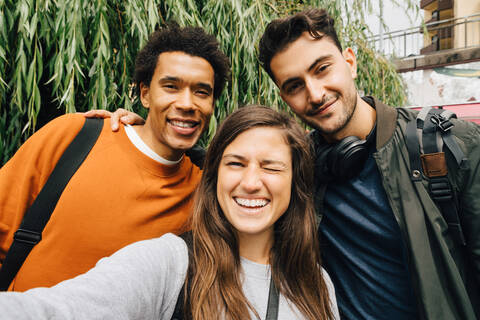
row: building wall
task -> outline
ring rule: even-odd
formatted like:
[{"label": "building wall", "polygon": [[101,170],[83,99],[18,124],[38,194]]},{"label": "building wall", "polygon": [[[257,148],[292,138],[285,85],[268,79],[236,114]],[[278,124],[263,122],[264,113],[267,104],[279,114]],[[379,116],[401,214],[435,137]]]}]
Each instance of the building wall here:
[{"label": "building wall", "polygon": [[480,13],[480,1],[476,0],[455,0],[454,3],[454,15],[457,17],[470,16],[468,15],[476,14]]},{"label": "building wall", "polygon": [[[470,76],[455,76],[441,73],[434,69],[427,69],[425,70],[418,70],[402,73],[401,75],[407,88],[408,100],[408,105],[428,106],[439,105],[447,105],[463,103],[480,103],[480,77]],[[469,71],[476,70],[480,71],[480,61],[445,67],[454,69],[459,71],[464,70]]]},{"label": "building wall", "polygon": [[[439,50],[453,48],[462,48],[480,45],[480,21],[464,24],[460,24],[453,27],[453,31],[449,28],[437,30],[430,30],[430,32],[424,34],[424,47],[426,47],[432,43],[432,35],[439,35],[440,46]],[[443,20],[451,18],[461,18],[477,14],[477,17],[470,17],[469,20],[480,19],[480,0],[453,0],[453,9],[443,10],[439,12],[439,20]],[[434,1],[423,9],[424,15],[424,21],[427,22],[432,18],[432,14],[438,7],[438,1]],[[452,38],[446,38],[440,35],[452,32]],[[461,23],[465,20],[462,19],[455,22]]]},{"label": "building wall", "polygon": [[[428,22],[432,17],[432,13],[434,9],[431,8],[431,6],[429,6],[423,9],[424,13],[424,22]],[[426,47],[432,43],[431,36],[432,35],[428,32],[424,32],[423,34],[424,42],[424,47]]]},{"label": "building wall", "polygon": [[[478,22],[469,23],[465,25],[460,25],[455,28],[454,37],[454,48],[461,48],[476,45],[480,45],[480,21],[476,21]],[[476,14],[480,14],[480,0],[455,0],[454,5],[454,17],[464,17]],[[480,19],[480,16],[476,17],[472,17],[471,19]]]}]

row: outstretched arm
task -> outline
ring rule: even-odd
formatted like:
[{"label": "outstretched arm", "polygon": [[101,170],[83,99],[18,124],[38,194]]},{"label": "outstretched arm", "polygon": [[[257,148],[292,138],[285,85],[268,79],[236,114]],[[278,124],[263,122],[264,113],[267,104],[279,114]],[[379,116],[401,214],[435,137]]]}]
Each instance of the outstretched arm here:
[{"label": "outstretched arm", "polygon": [[111,112],[106,110],[91,110],[84,113],[84,116],[88,118],[111,118],[111,127],[112,131],[117,131],[119,127],[119,123],[134,125],[134,124],[141,125],[145,123],[144,119],[138,115],[132,112],[126,110],[122,108],[118,108],[115,112]]},{"label": "outstretched arm", "polygon": [[38,288],[29,290],[23,293],[15,292],[6,292],[0,293],[0,302],[1,318],[10,319],[170,319],[180,290],[184,282],[188,260],[187,248],[182,239],[172,234],[166,234],[160,238],[138,242],[128,246],[122,249],[108,258],[101,259],[95,267],[88,272],[73,279],[65,281],[51,288]]}]

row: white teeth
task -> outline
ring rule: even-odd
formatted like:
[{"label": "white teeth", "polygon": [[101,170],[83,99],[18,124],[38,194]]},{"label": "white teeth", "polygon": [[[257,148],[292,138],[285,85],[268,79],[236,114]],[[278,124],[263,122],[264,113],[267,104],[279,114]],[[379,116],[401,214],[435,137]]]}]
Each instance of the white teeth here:
[{"label": "white teeth", "polygon": [[186,122],[174,120],[172,120],[170,121],[172,125],[184,128],[193,128],[195,125],[195,123],[190,122]]},{"label": "white teeth", "polygon": [[268,201],[264,199],[252,199],[238,198],[234,198],[237,203],[243,206],[250,207],[262,207],[266,205],[267,205]]}]

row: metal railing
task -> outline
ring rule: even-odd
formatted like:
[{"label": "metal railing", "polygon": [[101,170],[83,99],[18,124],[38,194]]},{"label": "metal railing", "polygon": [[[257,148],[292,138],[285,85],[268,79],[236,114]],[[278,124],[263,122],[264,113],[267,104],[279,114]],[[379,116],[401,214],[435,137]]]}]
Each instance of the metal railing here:
[{"label": "metal railing", "polygon": [[[368,39],[374,46],[377,51],[381,50],[385,55],[392,56],[399,58],[414,56],[446,49],[475,47],[480,45],[480,13],[463,17],[446,19],[445,20],[435,21],[416,27],[384,33],[383,37],[379,35],[374,35]],[[429,38],[433,34],[433,39]],[[426,46],[426,42],[431,44]]]}]

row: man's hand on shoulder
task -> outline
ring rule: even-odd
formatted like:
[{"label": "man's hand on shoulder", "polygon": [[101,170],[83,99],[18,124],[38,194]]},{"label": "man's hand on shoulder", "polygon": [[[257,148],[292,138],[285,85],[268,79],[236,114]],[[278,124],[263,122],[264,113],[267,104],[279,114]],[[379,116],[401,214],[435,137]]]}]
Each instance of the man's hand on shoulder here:
[{"label": "man's hand on shoulder", "polygon": [[111,118],[111,127],[112,131],[118,131],[119,123],[134,125],[134,124],[141,125],[145,124],[145,120],[138,115],[132,112],[126,110],[122,108],[118,108],[114,113],[106,110],[91,110],[82,114],[87,118]]}]

